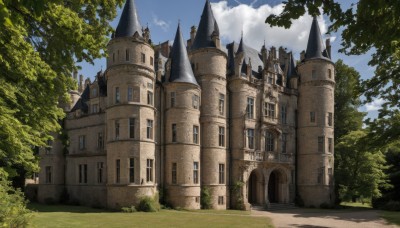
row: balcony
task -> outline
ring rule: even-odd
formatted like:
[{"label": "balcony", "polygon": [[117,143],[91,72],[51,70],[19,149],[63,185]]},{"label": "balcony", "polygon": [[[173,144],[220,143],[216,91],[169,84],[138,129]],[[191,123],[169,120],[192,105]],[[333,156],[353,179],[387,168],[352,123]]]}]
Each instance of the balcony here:
[{"label": "balcony", "polygon": [[265,161],[276,163],[293,163],[294,159],[294,158],[293,154],[287,153],[270,152],[266,152]]},{"label": "balcony", "polygon": [[264,152],[262,151],[246,151],[245,154],[245,160],[258,161],[264,161]]}]

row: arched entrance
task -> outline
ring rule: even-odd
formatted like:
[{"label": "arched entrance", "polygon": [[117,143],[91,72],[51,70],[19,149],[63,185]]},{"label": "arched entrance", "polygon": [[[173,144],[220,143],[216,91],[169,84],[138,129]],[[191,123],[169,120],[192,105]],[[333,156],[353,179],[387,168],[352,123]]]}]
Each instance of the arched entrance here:
[{"label": "arched entrance", "polygon": [[267,197],[267,199],[269,203],[288,203],[289,201],[289,189],[287,173],[284,170],[280,169],[273,169],[269,174],[268,178],[267,193],[266,191]]},{"label": "arched entrance", "polygon": [[262,177],[262,173],[256,170],[253,170],[250,175],[247,184],[248,202],[253,205],[258,204],[264,204],[264,178]]},{"label": "arched entrance", "polygon": [[279,188],[278,190],[279,184],[279,175],[276,174],[276,171],[273,171],[270,175],[268,185],[268,192],[269,202],[272,203],[277,203],[279,198]]}]

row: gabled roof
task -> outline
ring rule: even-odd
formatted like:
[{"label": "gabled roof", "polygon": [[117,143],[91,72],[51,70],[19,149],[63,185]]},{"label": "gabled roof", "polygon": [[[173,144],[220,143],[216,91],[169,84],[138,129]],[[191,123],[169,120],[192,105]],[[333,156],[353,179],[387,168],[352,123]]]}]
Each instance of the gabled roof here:
[{"label": "gabled roof", "polygon": [[[261,73],[260,75],[258,71],[260,65],[263,69],[264,68],[264,64],[262,60],[262,55],[256,50],[245,45],[243,40],[242,45],[242,50],[244,54],[244,60],[243,60],[246,65],[249,64],[249,60],[251,61],[252,71],[252,75],[258,78],[261,78]],[[234,63],[236,54],[239,53],[240,44],[238,44],[234,42],[230,43],[226,47],[228,51],[228,67],[232,73],[234,70]]]},{"label": "gabled roof", "polygon": [[188,56],[185,44],[180,29],[180,24],[178,26],[171,54],[171,72],[169,80],[171,82],[181,82],[190,83],[198,85],[193,72]]},{"label": "gabled roof", "polygon": [[89,101],[90,97],[90,87],[91,86],[87,85],[78,101],[77,101],[75,105],[71,110],[71,112],[73,112],[77,110],[81,110],[84,113],[88,113],[88,106],[86,102]]},{"label": "gabled roof", "polygon": [[331,61],[327,55],[325,54],[324,56],[324,52],[327,53],[323,44],[322,38],[319,26],[316,17],[314,17],[313,20],[309,36],[306,53],[305,56],[305,60],[312,59],[324,59],[330,61]]},{"label": "gabled roof", "polygon": [[140,36],[141,36],[141,30],[142,28],[139,21],[137,12],[134,0],[127,0],[124,7],[122,14],[115,33],[115,37],[129,37],[133,36],[137,31]]},{"label": "gabled roof", "polygon": [[212,47],[216,47],[214,42],[212,40],[212,35],[214,31],[216,35],[219,35],[219,30],[218,25],[214,17],[211,7],[210,2],[207,0],[205,4],[197,32],[193,43],[191,47],[191,50],[196,50],[202,48]]}]

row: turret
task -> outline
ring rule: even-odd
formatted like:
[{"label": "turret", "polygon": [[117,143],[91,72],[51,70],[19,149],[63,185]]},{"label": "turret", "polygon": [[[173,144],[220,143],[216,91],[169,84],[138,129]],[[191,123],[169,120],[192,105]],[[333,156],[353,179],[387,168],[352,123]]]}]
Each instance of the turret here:
[{"label": "turret", "polygon": [[332,206],[334,199],[333,167],[334,167],[333,152],[334,122],[333,124],[334,107],[334,90],[335,86],[334,71],[334,65],[324,48],[319,27],[316,18],[314,18],[311,28],[306,52],[304,58],[298,66],[298,72],[300,76],[298,108],[298,165],[297,176],[298,194],[304,202],[306,206],[314,206],[318,207],[325,203]]}]

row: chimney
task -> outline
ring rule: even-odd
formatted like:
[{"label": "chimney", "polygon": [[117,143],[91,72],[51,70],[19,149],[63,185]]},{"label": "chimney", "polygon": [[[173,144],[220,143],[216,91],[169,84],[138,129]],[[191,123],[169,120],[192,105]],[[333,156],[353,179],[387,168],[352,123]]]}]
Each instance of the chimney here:
[{"label": "chimney", "polygon": [[303,50],[300,54],[300,61],[302,62],[305,58],[305,51]]},{"label": "chimney", "polygon": [[83,92],[83,85],[84,87],[83,80],[83,75],[80,75],[79,78],[78,90],[80,93]]},{"label": "chimney", "polygon": [[219,35],[215,32],[213,32],[212,37],[212,39],[217,49],[220,49],[220,40]]},{"label": "chimney", "polygon": [[191,39],[192,44],[193,43],[197,32],[197,30],[196,26],[192,26],[191,29],[190,35]]},{"label": "chimney", "polygon": [[326,51],[328,55],[328,58],[332,59],[331,58],[331,49],[330,38],[327,38],[326,41]]}]

